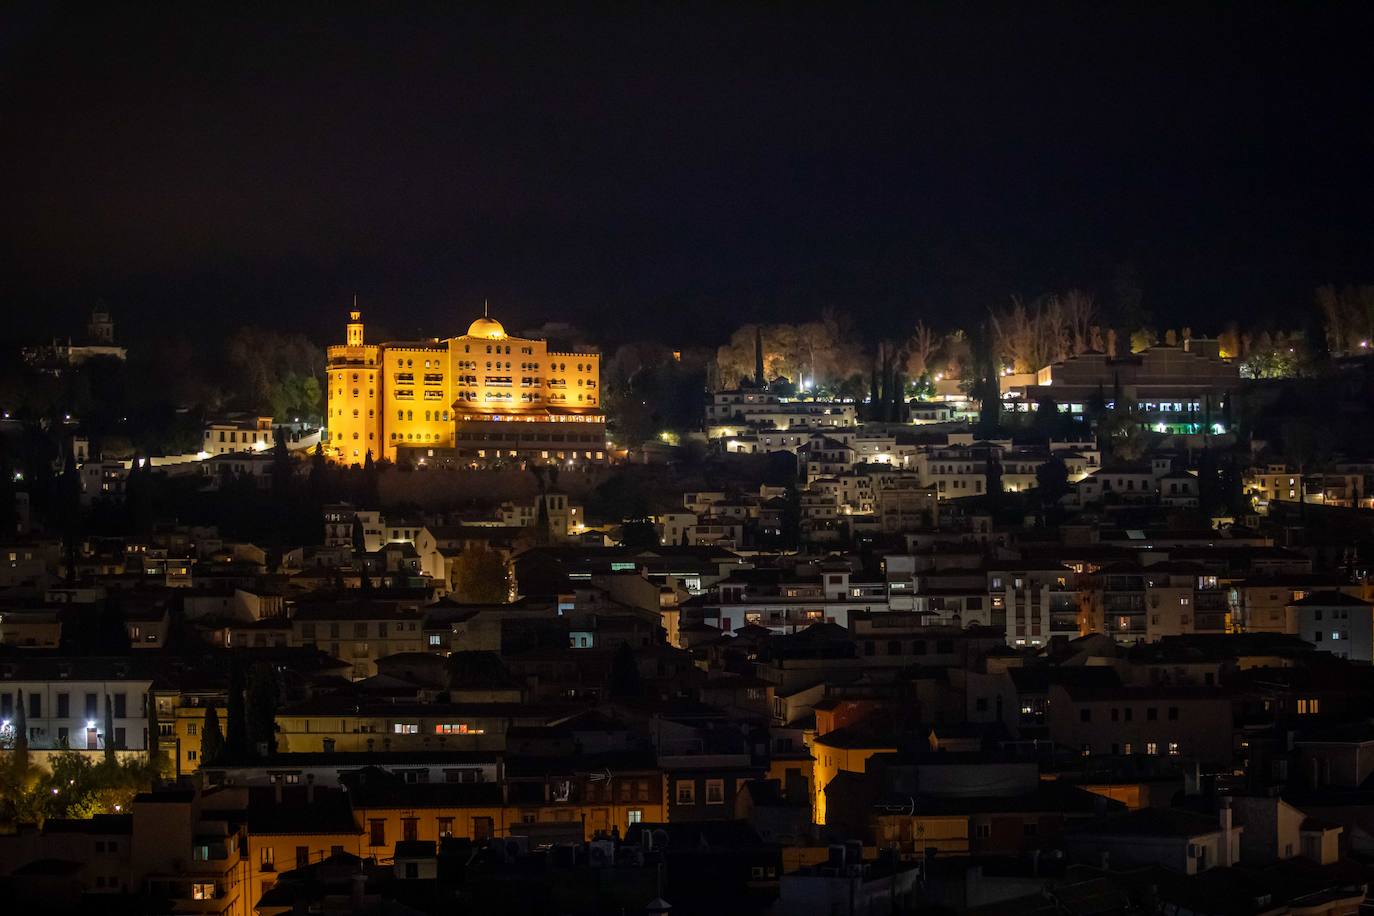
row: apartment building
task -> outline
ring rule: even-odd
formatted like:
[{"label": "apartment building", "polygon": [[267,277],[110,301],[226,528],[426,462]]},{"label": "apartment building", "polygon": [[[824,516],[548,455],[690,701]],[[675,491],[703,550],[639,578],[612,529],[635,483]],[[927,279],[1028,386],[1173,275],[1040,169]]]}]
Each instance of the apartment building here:
[{"label": "apartment building", "polygon": [[124,659],[91,657],[11,657],[0,661],[0,726],[11,740],[20,729],[27,735],[31,759],[41,764],[56,753],[71,749],[95,758],[110,747],[120,756],[147,754],[148,745],[146,700],[152,681],[145,667]]}]

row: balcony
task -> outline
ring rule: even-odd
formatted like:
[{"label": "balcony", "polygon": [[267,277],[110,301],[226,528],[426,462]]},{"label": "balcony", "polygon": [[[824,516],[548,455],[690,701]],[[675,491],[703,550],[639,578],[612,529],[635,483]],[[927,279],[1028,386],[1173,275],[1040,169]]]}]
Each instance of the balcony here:
[{"label": "balcony", "polygon": [[1072,614],[1052,614],[1049,621],[1049,625],[1051,630],[1059,633],[1072,631],[1076,632],[1079,628],[1077,613]]}]

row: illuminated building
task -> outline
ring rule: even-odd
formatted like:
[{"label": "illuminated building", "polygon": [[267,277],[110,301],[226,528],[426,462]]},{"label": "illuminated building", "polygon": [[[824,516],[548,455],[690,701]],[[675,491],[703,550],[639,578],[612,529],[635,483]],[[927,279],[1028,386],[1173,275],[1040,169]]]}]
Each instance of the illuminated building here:
[{"label": "illuminated building", "polygon": [[1004,408],[1012,412],[1028,412],[1044,398],[1052,400],[1060,411],[1079,417],[1099,398],[1110,410],[1118,397],[1135,405],[1144,423],[1157,432],[1175,434],[1219,434],[1227,431],[1226,401],[1240,386],[1240,368],[1234,361],[1222,359],[1217,341],[1193,337],[1179,346],[1163,345],[1115,357],[1099,352],[1085,352],[1050,364],[1004,388]]},{"label": "illuminated building", "polygon": [[500,460],[545,463],[604,462],[606,454],[604,416],[600,409],[599,354],[549,351],[547,341],[509,336],[500,323],[486,315],[473,321],[464,335],[446,339],[365,343],[361,312],[351,311],[345,344],[328,348],[328,440],[331,457],[348,464],[361,463],[370,450],[375,458],[408,458],[418,463],[488,464]]},{"label": "illuminated building", "polygon": [[202,451],[208,455],[232,454],[249,451],[265,451],[274,445],[273,417],[267,416],[246,416],[240,415],[207,423],[203,435]]}]

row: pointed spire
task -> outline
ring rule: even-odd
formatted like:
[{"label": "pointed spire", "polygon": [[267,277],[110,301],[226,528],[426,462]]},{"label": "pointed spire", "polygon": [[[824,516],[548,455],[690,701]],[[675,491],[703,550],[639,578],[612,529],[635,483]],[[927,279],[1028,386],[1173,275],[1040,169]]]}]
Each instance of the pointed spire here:
[{"label": "pointed spire", "polygon": [[356,291],[353,295],[353,309],[356,310],[358,306],[357,301],[358,299]]},{"label": "pointed spire", "polygon": [[484,298],[484,318],[489,318],[489,301]]}]

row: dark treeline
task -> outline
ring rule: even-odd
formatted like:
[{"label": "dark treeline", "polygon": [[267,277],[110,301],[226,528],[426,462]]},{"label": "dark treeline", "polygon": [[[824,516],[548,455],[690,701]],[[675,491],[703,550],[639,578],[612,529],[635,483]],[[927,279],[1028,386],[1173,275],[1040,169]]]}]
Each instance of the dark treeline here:
[{"label": "dark treeline", "polygon": [[0,364],[0,406],[7,418],[45,431],[80,432],[109,457],[130,458],[136,454],[175,454],[199,449],[204,418],[233,410],[270,415],[277,421],[318,420],[323,414],[324,351],[304,336],[244,327],[222,340],[194,343],[186,337],[130,342],[127,361],[97,356],[77,365],[54,364],[33,353],[25,359],[17,347]]}]

